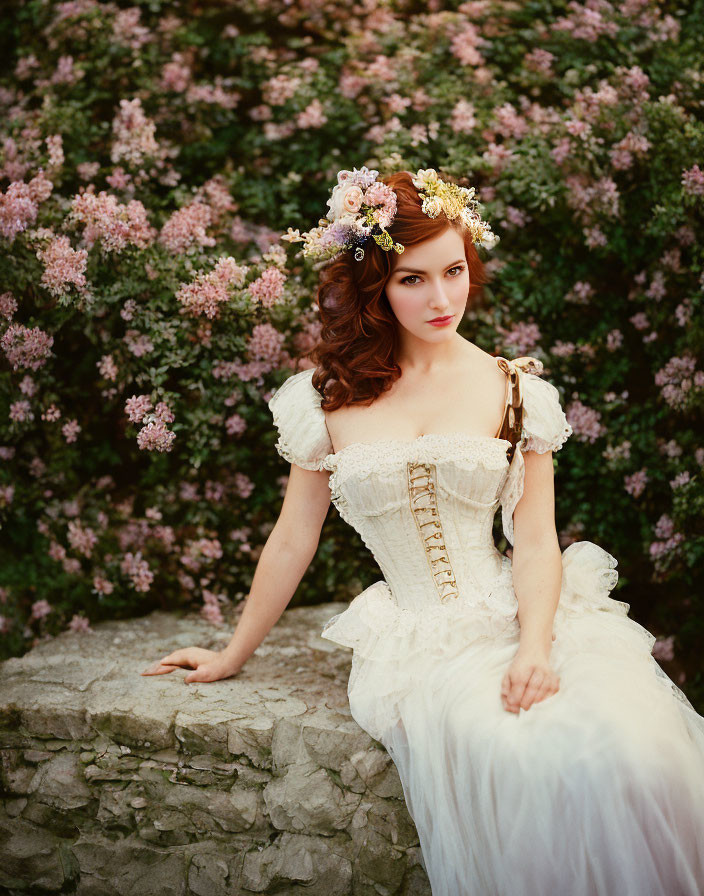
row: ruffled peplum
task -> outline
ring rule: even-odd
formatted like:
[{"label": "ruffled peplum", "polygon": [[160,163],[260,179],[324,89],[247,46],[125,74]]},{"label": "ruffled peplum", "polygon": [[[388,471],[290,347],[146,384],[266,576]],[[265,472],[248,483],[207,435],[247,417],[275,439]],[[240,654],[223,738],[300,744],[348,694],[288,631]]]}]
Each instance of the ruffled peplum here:
[{"label": "ruffled peplum", "polygon": [[[448,603],[430,603],[421,609],[410,609],[399,606],[388,584],[382,580],[374,583],[354,598],[346,609],[326,622],[321,632],[323,638],[353,649],[353,660],[348,685],[348,694],[353,717],[375,738],[383,741],[383,735],[398,717],[398,703],[418,686],[428,681],[431,672],[464,652],[479,648],[482,641],[485,647],[518,644],[520,629],[517,617],[518,602],[513,589],[510,558],[504,557],[503,569],[490,595],[472,602],[461,597]],[[562,581],[560,597],[553,628],[556,638],[553,648],[553,658],[584,650],[611,655],[619,643],[632,655],[634,648],[645,660],[655,662],[650,655],[656,638],[628,615],[629,605],[608,596],[618,580],[616,558],[592,542],[583,541],[570,544],[562,553]]]}]

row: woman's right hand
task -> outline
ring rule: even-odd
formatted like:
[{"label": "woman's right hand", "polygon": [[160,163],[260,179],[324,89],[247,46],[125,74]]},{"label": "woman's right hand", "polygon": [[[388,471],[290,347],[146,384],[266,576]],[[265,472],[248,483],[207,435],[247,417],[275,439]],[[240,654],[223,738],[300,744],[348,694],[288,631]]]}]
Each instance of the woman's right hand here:
[{"label": "woman's right hand", "polygon": [[190,647],[176,650],[150,666],[139,674],[146,676],[150,675],[167,674],[177,668],[186,667],[192,669],[184,678],[184,683],[199,682],[209,682],[227,678],[236,675],[240,670],[232,665],[232,661],[226,657],[222,651],[213,651],[197,647]]}]

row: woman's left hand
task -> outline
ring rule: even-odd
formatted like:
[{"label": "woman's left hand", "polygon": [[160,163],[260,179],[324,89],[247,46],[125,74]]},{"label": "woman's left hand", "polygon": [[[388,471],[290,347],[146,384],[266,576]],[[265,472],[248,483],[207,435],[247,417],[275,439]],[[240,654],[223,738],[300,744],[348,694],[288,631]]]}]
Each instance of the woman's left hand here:
[{"label": "woman's left hand", "polygon": [[548,654],[544,649],[520,646],[502,680],[501,697],[504,709],[508,711],[518,713],[520,708],[526,710],[533,704],[550,696],[559,690],[559,676],[552,668]]}]

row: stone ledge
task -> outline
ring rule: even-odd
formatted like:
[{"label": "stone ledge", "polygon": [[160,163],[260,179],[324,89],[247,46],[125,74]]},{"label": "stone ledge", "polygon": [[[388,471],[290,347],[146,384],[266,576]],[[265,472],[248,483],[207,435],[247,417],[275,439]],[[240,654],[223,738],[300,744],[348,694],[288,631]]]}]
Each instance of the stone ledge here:
[{"label": "stone ledge", "polygon": [[194,644],[217,649],[229,642],[232,625],[218,631],[196,615],[182,618],[159,612],[140,619],[99,624],[91,634],[64,634],[1,664],[0,739],[3,805],[0,815],[0,889],[11,894],[74,893],[83,896],[223,896],[267,893],[336,896],[430,896],[430,888],[421,864],[417,833],[408,813],[396,767],[384,749],[355,723],[349,712],[346,689],[351,652],[318,636],[325,621],[347,605],[342,603],[287,610],[237,676],[220,682],[184,684],[185,670],[148,678],[138,674],[152,661],[176,649]]}]

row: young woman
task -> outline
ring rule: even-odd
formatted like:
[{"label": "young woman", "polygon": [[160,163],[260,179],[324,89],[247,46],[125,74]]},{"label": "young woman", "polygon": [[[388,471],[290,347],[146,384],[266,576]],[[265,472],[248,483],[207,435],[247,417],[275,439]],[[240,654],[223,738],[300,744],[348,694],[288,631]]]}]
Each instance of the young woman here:
[{"label": "young woman", "polygon": [[[148,674],[189,666],[185,681],[212,681],[236,674],[283,612],[316,549],[330,500],[371,550],[384,575],[326,623],[322,636],[354,650],[348,692],[353,718],[387,748],[398,769],[434,896],[697,896],[704,891],[704,721],[650,654],[655,638],[628,615],[629,606],[608,596],[617,581],[616,559],[591,541],[574,542],[561,553],[555,526],[552,456],[571,434],[556,388],[542,377],[539,360],[496,358],[456,333],[468,301],[485,279],[474,243],[490,246],[496,239],[477,213],[472,191],[445,183],[432,169],[376,180],[377,171],[340,171],[326,222],[304,236],[304,253],[323,260],[318,300],[323,327],[313,366],[289,377],[268,402],[279,433],[277,451],[292,464],[282,511],[259,560],[250,594],[231,642],[221,653],[190,647],[165,656]],[[498,507],[512,557],[498,552],[491,533]]]}]

